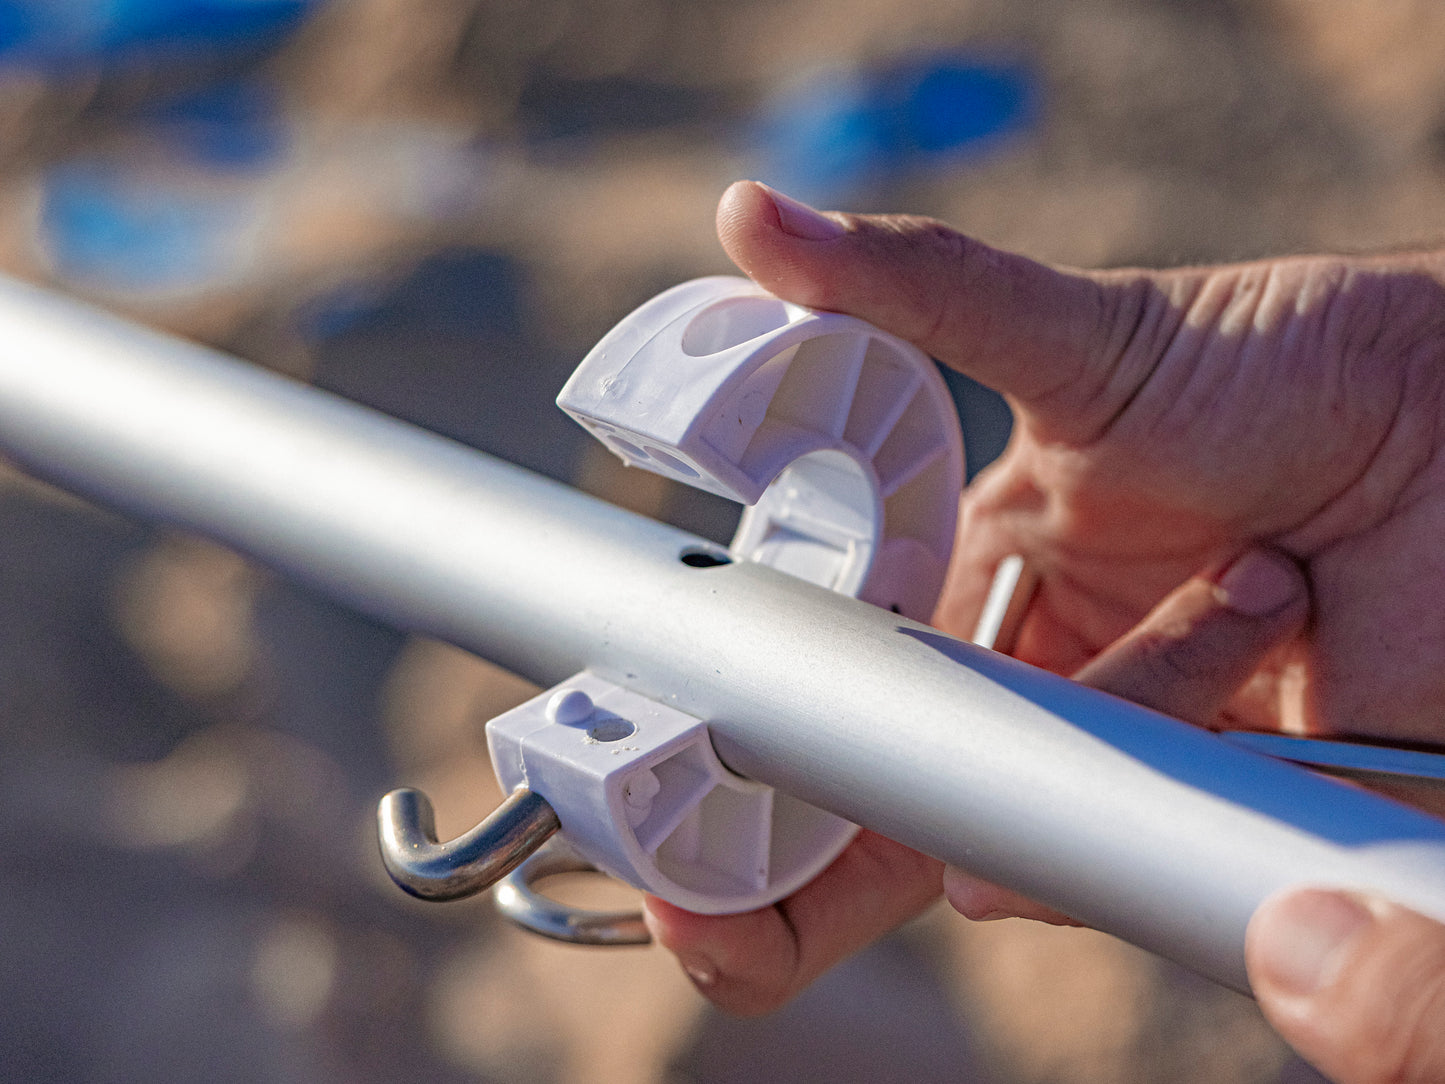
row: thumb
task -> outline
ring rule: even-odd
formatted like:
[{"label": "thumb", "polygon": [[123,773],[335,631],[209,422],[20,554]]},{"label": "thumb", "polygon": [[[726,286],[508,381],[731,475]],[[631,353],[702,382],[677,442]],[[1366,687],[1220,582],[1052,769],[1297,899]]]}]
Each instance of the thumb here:
[{"label": "thumb", "polygon": [[1055,268],[977,242],[934,220],[909,216],[867,216],[820,212],[754,181],[733,183],[720,202],[716,223],[722,244],[739,267],[771,293],[799,304],[855,315],[914,343],[933,357],[1048,417],[1080,425],[1079,413],[1107,417],[1132,387],[1110,394],[1107,385],[1131,378],[1117,363],[1132,331],[1144,324],[1144,307],[1167,308],[1167,300],[1146,273],[1116,272],[1093,274]]},{"label": "thumb", "polygon": [[1246,957],[1251,985],[1268,1020],[1297,1051],[1337,1084],[1437,1082],[1445,1079],[1445,926],[1388,901],[1341,891],[1302,888],[1268,899],[1253,916],[1246,935]]}]

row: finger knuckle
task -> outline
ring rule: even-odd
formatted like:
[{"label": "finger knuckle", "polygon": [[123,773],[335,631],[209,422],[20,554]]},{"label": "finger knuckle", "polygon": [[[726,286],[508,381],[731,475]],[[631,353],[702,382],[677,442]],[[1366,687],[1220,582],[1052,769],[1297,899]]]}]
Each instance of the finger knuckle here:
[{"label": "finger knuckle", "polygon": [[1146,693],[1157,694],[1157,690],[1186,690],[1211,681],[1218,676],[1218,660],[1197,641],[1195,626],[1190,622],[1176,621],[1158,624],[1140,633],[1135,643],[1136,661],[1134,667],[1136,681]]},{"label": "finger knuckle", "polygon": [[[877,242],[888,249],[896,251],[900,237],[910,250],[927,256],[919,265],[923,272],[897,278],[897,287],[906,293],[907,311],[914,314],[914,326],[905,330],[907,337],[927,350],[934,350],[957,330],[959,301],[970,294],[972,286],[989,273],[992,250],[936,219],[910,215],[895,215],[878,218]],[[950,288],[939,288],[946,282]]]},{"label": "finger knuckle", "polygon": [[1181,684],[1191,684],[1209,680],[1217,676],[1218,666],[1209,654],[1200,650],[1191,640],[1182,636],[1168,635],[1160,638],[1157,651],[1152,657],[1152,662],[1157,678],[1168,685]]}]

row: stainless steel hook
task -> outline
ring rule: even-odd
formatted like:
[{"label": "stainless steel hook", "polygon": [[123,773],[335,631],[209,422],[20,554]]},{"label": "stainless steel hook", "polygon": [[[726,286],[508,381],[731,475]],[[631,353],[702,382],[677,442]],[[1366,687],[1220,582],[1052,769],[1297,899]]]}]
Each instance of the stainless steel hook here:
[{"label": "stainless steel hook", "polygon": [[559,840],[554,840],[531,855],[496,886],[493,899],[499,911],[508,919],[529,931],[554,940],[577,944],[600,946],[644,945],[650,943],[651,937],[640,912],[617,912],[585,910],[557,902],[535,891],[533,885],[544,878],[565,873],[584,872],[597,873],[596,868]]},{"label": "stainless steel hook", "polygon": [[651,942],[640,913],[587,911],[562,904],[537,893],[532,885],[546,877],[573,872],[595,872],[595,867],[558,840],[544,847],[561,826],[555,812],[545,799],[524,786],[517,788],[489,817],[465,834],[443,844],[437,840],[433,806],[425,794],[415,789],[396,789],[383,797],[377,810],[382,861],[394,882],[409,894],[428,901],[444,901],[472,896],[496,884],[495,903],[505,917],[526,929],[555,940],[588,945],[639,945]]},{"label": "stainless steel hook", "polygon": [[466,833],[445,843],[437,841],[433,807],[424,793],[413,789],[397,789],[383,796],[378,808],[379,841],[383,862],[393,881],[406,892],[423,900],[446,901],[474,895],[500,880],[541,847],[561,827],[556,813],[545,799],[524,786],[517,788],[490,816]]}]

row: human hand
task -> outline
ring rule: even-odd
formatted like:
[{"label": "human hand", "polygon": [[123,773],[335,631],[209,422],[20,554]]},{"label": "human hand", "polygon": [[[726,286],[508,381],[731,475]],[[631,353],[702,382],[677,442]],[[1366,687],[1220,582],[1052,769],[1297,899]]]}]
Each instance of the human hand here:
[{"label": "human hand", "polygon": [[1437,740],[1445,706],[1445,669],[1420,662],[1440,657],[1445,638],[1445,561],[1437,542],[1445,525],[1445,417],[1445,255],[1300,258],[1185,270],[1084,272],[1055,269],[982,245],[930,220],[901,216],[822,215],[748,181],[729,188],[718,210],[719,234],[733,260],[766,289],[791,301],[863,317],[1006,395],[1017,419],[1010,447],[965,493],[953,566],[935,621],[948,632],[969,634],[999,559],[1019,552],[1040,578],[1014,652],[1025,661],[1067,674],[1086,664],[1191,574],[1224,564],[1253,544],[1271,543],[1304,563],[1314,607],[1311,625],[1227,710],[1232,725]]},{"label": "human hand", "polygon": [[[1169,272],[1056,270],[978,244],[926,219],[823,215],[746,182],[729,190],[719,210],[719,233],[737,264],[779,297],[866,318],[1007,395],[1018,423],[1008,451],[964,496],[955,564],[937,615],[939,626],[963,635],[973,627],[993,568],[1006,553],[1023,553],[1040,576],[1039,590],[1015,649],[1021,658],[1062,672],[1089,666],[1079,677],[1195,722],[1431,740],[1445,695],[1445,675],[1415,660],[1435,656],[1445,633],[1442,580],[1432,541],[1444,517],[1438,372],[1445,346],[1441,256],[1308,258]],[[658,940],[679,952],[714,1000],[736,1011],[763,1011],[785,1000],[834,961],[925,906],[937,887],[938,865],[867,834],[823,878],[774,910],[706,920],[653,901],[650,920]],[[1209,607],[1180,620],[1172,594],[1113,652],[1099,653],[1189,573],[1222,565],[1262,540],[1299,558],[1308,578],[1315,614],[1304,636],[1265,620],[1271,635],[1211,648]],[[950,870],[950,899],[972,917],[1013,914],[1067,921],[1013,895]],[[1233,681],[1255,670],[1263,644],[1288,640],[1232,699]],[[1234,596],[1241,603],[1268,581],[1237,573]],[[1257,970],[1269,935],[1251,933],[1251,967]]]}]

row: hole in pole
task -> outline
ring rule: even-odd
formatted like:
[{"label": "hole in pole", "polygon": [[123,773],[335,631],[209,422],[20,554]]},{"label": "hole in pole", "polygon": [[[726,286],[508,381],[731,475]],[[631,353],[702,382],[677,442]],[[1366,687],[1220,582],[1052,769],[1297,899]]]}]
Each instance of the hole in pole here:
[{"label": "hole in pole", "polygon": [[732,558],[724,552],[700,547],[687,547],[678,555],[681,562],[690,567],[697,568],[709,568],[727,565],[732,563]]}]

